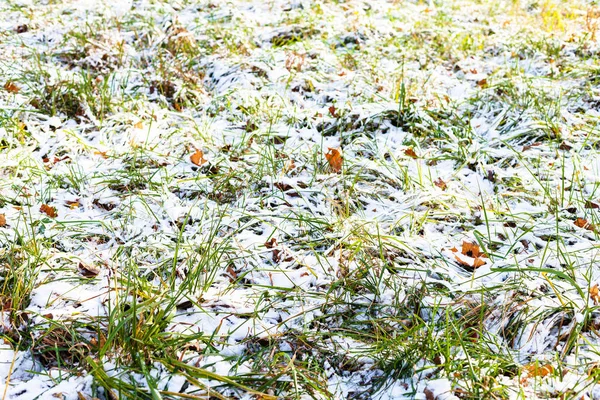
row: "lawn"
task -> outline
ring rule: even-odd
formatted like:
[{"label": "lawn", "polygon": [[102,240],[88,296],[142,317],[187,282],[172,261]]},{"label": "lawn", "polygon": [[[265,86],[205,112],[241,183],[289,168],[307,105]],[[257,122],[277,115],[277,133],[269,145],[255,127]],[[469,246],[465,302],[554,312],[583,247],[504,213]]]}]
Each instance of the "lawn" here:
[{"label": "lawn", "polygon": [[482,399],[600,399],[600,45],[600,7],[591,0],[63,0],[0,0],[0,400],[230,399],[410,399],[433,400]]}]

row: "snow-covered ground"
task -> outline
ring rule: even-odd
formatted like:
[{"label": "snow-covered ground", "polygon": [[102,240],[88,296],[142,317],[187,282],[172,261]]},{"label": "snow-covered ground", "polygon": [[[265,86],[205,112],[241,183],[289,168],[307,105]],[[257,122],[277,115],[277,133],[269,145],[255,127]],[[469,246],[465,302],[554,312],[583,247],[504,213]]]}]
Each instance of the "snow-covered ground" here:
[{"label": "snow-covered ground", "polygon": [[404,399],[513,398],[600,399],[595,382],[600,375],[600,263],[599,50],[595,32],[600,25],[600,9],[590,1],[365,1],[361,0],[101,1],[4,0],[0,2],[0,240],[1,301],[0,394],[3,399],[232,398]]}]

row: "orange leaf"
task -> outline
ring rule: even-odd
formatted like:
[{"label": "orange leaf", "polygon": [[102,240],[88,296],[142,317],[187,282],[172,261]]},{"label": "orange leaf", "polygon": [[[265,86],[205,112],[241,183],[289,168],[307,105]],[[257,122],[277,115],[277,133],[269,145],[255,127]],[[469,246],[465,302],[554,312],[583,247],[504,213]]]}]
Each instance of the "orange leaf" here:
[{"label": "orange leaf", "polygon": [[526,374],[530,377],[544,377],[554,372],[554,368],[549,364],[541,365],[534,363],[524,365],[523,369]]},{"label": "orange leaf", "polygon": [[460,265],[473,268],[477,268],[482,266],[486,264],[486,263],[483,259],[479,257],[475,258],[471,261],[468,259],[462,259],[464,258],[457,256],[459,255],[454,255],[455,259]]},{"label": "orange leaf", "polygon": [[143,125],[142,121],[138,121],[135,125],[134,123],[134,128],[139,129],[143,129]]},{"label": "orange leaf", "polygon": [[285,164],[283,168],[283,173],[286,173],[296,168],[296,166],[293,159],[289,159]]},{"label": "orange leaf", "polygon": [[440,178],[438,178],[438,179],[434,181],[435,186],[436,186],[443,190],[446,190],[447,186],[446,182],[445,182]]},{"label": "orange leaf", "polygon": [[98,155],[105,159],[108,157],[106,152],[104,151],[95,151],[94,154],[97,155]]},{"label": "orange leaf", "polygon": [[597,283],[589,289],[590,298],[593,300],[594,304],[598,305],[600,302],[600,293],[599,286]]},{"label": "orange leaf", "polygon": [[477,268],[486,264],[486,263],[482,258],[478,257],[474,259],[473,266],[475,268]]},{"label": "orange leaf", "polygon": [[577,227],[593,231],[597,230],[596,229],[595,225],[591,224],[586,220],[582,218],[577,218],[574,222],[574,223]]},{"label": "orange leaf", "polygon": [[337,149],[332,148],[328,148],[328,152],[325,155],[326,158],[332,170],[337,173],[341,172],[342,169],[343,159],[341,155],[341,152]]},{"label": "orange leaf", "polygon": [[197,149],[194,154],[193,153],[190,157],[191,162],[196,165],[200,166],[207,162],[206,158],[205,160],[203,154],[203,152],[202,151]]},{"label": "orange leaf", "polygon": [[5,214],[0,214],[0,227],[2,227],[6,226],[6,219]]},{"label": "orange leaf", "polygon": [[463,241],[461,252],[464,255],[466,255],[473,258],[483,257],[487,257],[487,255],[481,251],[478,245],[474,243],[466,242],[468,241]]},{"label": "orange leaf", "polygon": [[412,148],[408,148],[404,150],[404,154],[414,159],[417,159],[418,157],[414,150]]},{"label": "orange leaf", "polygon": [[5,83],[4,88],[6,90],[11,93],[15,94],[19,92],[20,90],[20,88],[13,82],[9,81]]},{"label": "orange leaf", "polygon": [[[457,262],[461,265],[473,268],[477,268],[482,266],[486,264],[486,261],[483,259],[489,257],[484,253],[482,252],[477,244],[463,241],[461,252],[461,256],[455,254],[454,257]],[[454,247],[449,250],[455,253],[459,250]]]},{"label": "orange leaf", "polygon": [[457,255],[455,255],[455,260],[461,265],[471,267],[473,266],[466,260],[464,260]]},{"label": "orange leaf", "polygon": [[57,209],[53,207],[45,204],[42,204],[39,211],[44,213],[51,218],[56,218],[58,215],[56,210]]}]

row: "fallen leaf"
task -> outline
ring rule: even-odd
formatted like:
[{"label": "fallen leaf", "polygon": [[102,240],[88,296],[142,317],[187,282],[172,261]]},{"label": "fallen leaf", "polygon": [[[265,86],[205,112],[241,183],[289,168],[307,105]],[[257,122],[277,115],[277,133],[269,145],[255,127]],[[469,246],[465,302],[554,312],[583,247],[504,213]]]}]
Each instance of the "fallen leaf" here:
[{"label": "fallen leaf", "polygon": [[107,153],[108,152],[102,151],[94,151],[94,154],[97,155],[98,155],[105,159],[108,158]]},{"label": "fallen leaf", "polygon": [[596,229],[595,225],[591,224],[586,220],[582,218],[577,218],[574,222],[575,225],[580,228],[586,229],[591,231],[595,231]]},{"label": "fallen leaf", "polygon": [[464,266],[475,268],[481,267],[482,266],[486,264],[486,262],[481,258],[480,257],[472,258],[472,261],[459,256],[460,255],[455,255],[455,260],[460,264]]},{"label": "fallen leaf", "polygon": [[554,368],[550,364],[540,365],[536,363],[532,363],[524,366],[523,371],[530,377],[544,377],[554,372]]},{"label": "fallen leaf", "polygon": [[6,226],[6,219],[5,214],[0,214],[0,227],[2,227]]},{"label": "fallen leaf", "polygon": [[232,282],[236,280],[237,278],[237,274],[233,267],[230,265],[229,265],[226,270],[226,271],[229,275]]},{"label": "fallen leaf", "polygon": [[83,276],[86,277],[91,278],[96,276],[99,274],[100,270],[96,265],[83,263],[84,262],[79,262],[78,266]]},{"label": "fallen leaf", "polygon": [[572,146],[567,143],[563,141],[559,146],[559,149],[562,150],[567,151],[572,149]]},{"label": "fallen leaf", "polygon": [[328,152],[325,155],[326,158],[332,170],[337,173],[341,172],[343,163],[343,159],[341,153],[338,149],[330,148],[328,148]]},{"label": "fallen leaf", "polygon": [[476,82],[477,86],[482,87],[482,88],[487,87],[487,79],[483,78],[484,79],[479,80]]},{"label": "fallen leaf", "polygon": [[486,263],[482,258],[478,257],[474,259],[473,266],[475,268],[477,268],[486,264]]},{"label": "fallen leaf", "polygon": [[7,91],[14,94],[18,93],[20,90],[20,88],[13,82],[9,81],[5,83],[4,88]]},{"label": "fallen leaf", "polygon": [[430,390],[426,388],[423,393],[425,394],[425,399],[428,400],[435,400],[435,396],[433,392]]},{"label": "fallen leaf", "polygon": [[536,142],[530,145],[527,145],[523,146],[522,151],[525,151],[531,149],[533,147],[539,146],[543,143],[539,142]]},{"label": "fallen leaf", "polygon": [[463,241],[461,252],[464,255],[475,258],[480,257],[487,257],[486,253],[481,252],[480,248],[477,244],[465,241]]},{"label": "fallen leaf", "polygon": [[76,208],[80,207],[80,205],[79,201],[75,200],[77,201],[66,201],[65,203],[68,207],[72,209],[76,209]]},{"label": "fallen leaf", "polygon": [[143,129],[143,125],[142,121],[138,121],[135,125],[134,123],[134,128],[139,129]]},{"label": "fallen leaf", "polygon": [[[483,259],[489,257],[483,252],[482,252],[477,244],[464,241],[463,242],[460,255],[456,254],[454,255],[455,260],[461,265],[473,268],[477,268],[482,266],[486,264],[486,261]],[[457,253],[458,251],[455,247],[451,249],[452,252]]]},{"label": "fallen leaf", "polygon": [[597,203],[590,201],[586,201],[585,206],[586,209],[596,209],[600,207]]},{"label": "fallen leaf", "polygon": [[51,218],[56,218],[58,215],[56,210],[57,209],[53,207],[45,204],[42,204],[40,208],[40,212],[42,212]]},{"label": "fallen leaf", "polygon": [[283,173],[287,173],[287,172],[291,171],[296,168],[296,166],[293,159],[289,159],[285,164],[283,168]]},{"label": "fallen leaf", "polygon": [[335,118],[338,118],[338,115],[336,111],[336,107],[333,105],[329,107],[328,110],[331,116]]},{"label": "fallen leaf", "polygon": [[600,293],[599,286],[597,283],[589,289],[590,298],[593,300],[594,304],[598,305],[600,302]]},{"label": "fallen leaf", "polygon": [[110,211],[114,209],[117,205],[112,203],[104,203],[102,202],[98,199],[94,199],[92,203],[98,207],[99,207],[107,211]]},{"label": "fallen leaf", "polygon": [[447,186],[446,182],[445,182],[440,178],[438,178],[438,179],[434,181],[435,186],[436,186],[443,190],[446,190]]},{"label": "fallen leaf", "polygon": [[412,148],[408,148],[404,150],[404,154],[414,159],[417,159],[418,157],[414,150]]},{"label": "fallen leaf", "polygon": [[207,160],[203,158],[203,153],[202,151],[197,149],[194,154],[193,153],[190,157],[191,162],[196,165],[200,166],[207,162]]}]

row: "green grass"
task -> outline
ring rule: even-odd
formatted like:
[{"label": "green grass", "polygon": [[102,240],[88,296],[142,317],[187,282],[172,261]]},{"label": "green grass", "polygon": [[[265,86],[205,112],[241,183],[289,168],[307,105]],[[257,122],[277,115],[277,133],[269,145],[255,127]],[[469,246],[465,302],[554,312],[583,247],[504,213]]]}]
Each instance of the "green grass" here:
[{"label": "green grass", "polygon": [[[0,46],[0,213],[7,221],[0,229],[1,336],[12,357],[6,357],[11,398],[188,399],[213,398],[360,399],[441,396],[434,381],[445,378],[455,399],[593,398],[599,360],[598,261],[598,151],[596,6],[580,1],[470,1],[314,2],[298,7],[282,2],[183,2],[147,1],[119,16],[115,5],[51,2],[30,7],[9,0],[0,6],[1,23]],[[475,242],[488,257],[478,269],[457,260],[463,241]],[[330,146],[343,150],[343,168],[336,174],[324,156]],[[202,150],[207,163],[193,166],[189,155]],[[56,208],[55,218],[39,210],[44,203]],[[26,383],[32,378],[44,388],[44,394]]]}]

